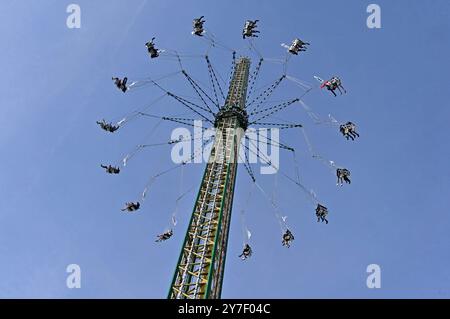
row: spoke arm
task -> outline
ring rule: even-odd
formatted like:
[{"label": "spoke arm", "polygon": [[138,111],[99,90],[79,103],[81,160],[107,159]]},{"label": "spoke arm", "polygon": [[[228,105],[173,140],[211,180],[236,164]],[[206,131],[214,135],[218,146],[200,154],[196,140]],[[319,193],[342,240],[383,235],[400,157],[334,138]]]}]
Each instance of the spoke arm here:
[{"label": "spoke arm", "polygon": [[258,63],[258,64],[255,69],[251,76],[251,83],[249,89],[249,91],[247,95],[247,98],[249,98],[253,92],[253,89],[259,74],[260,69],[264,60],[265,59],[261,58]]},{"label": "spoke arm", "polygon": [[213,122],[208,118],[196,110],[191,106],[189,105],[193,105],[199,107],[199,108],[204,110],[204,109],[191,102],[190,102],[185,99],[175,95],[172,93],[168,92],[167,94],[175,99],[185,106],[191,110],[195,113],[199,115],[204,119],[209,122],[213,124]]},{"label": "spoke arm", "polygon": [[[243,161],[243,164],[248,174],[254,183],[256,180],[253,171],[249,162],[249,160],[246,152],[244,152],[245,157],[245,161]],[[239,156],[242,161],[242,157],[240,153]]]},{"label": "spoke arm", "polygon": [[201,120],[202,119],[199,119],[183,118],[175,117],[159,116],[157,115],[140,112],[139,114],[143,116],[161,119],[161,120],[170,121],[182,124],[187,125],[194,127],[198,127],[204,129],[202,130],[206,130],[209,129],[202,126],[195,125],[191,123],[187,123]]},{"label": "spoke arm", "polygon": [[263,110],[250,113],[250,115],[254,115],[266,112],[268,112],[250,123],[251,124],[257,123],[257,122],[270,116],[284,109],[294,103],[300,101],[299,97],[294,99],[286,102],[284,102],[274,106],[269,107]]},{"label": "spoke arm", "polygon": [[[193,107],[195,107],[212,114],[215,115],[211,110],[210,108],[206,109],[196,104],[178,96],[169,91],[165,89],[160,85],[156,82],[152,80],[150,80],[153,84],[163,91],[168,95],[172,97],[188,108],[195,113],[199,115],[206,120],[211,123],[212,123],[212,121],[204,116],[204,115],[195,110]],[[184,74],[184,71],[181,72]]]},{"label": "spoke arm", "polygon": [[283,74],[280,78],[275,81],[272,85],[267,88],[259,95],[248,104],[247,103],[247,108],[248,108],[256,102],[260,102],[253,108],[252,112],[253,112],[262,104],[267,100],[283,80],[286,77]]},{"label": "spoke arm", "polygon": [[192,119],[183,119],[177,118],[165,117],[161,117],[161,119],[168,121],[170,121],[186,125],[194,127],[201,128],[202,130],[206,130],[209,129],[202,126],[199,126],[191,123],[185,122],[188,121],[196,121]]},{"label": "spoke arm", "polygon": [[[219,107],[218,103],[214,102],[204,90],[189,76],[185,70],[182,71],[183,74],[186,78],[202,101],[203,103],[209,111],[210,113],[214,114],[214,113],[211,109],[208,104],[205,100],[203,96],[206,96],[218,109]],[[203,95],[202,94],[200,93],[203,93]]]},{"label": "spoke arm", "polygon": [[217,104],[218,106],[219,104],[218,97],[216,89],[216,85],[223,99],[225,100],[225,97],[222,89],[219,82],[218,81],[216,74],[212,65],[210,61],[208,56],[206,54],[205,58],[207,62],[208,67],[208,71],[213,88]]},{"label": "spoke arm", "polygon": [[266,126],[275,126],[280,129],[286,129],[302,127],[304,126],[301,124],[295,124],[277,123],[268,123],[256,122],[251,123],[255,125]]},{"label": "spoke arm", "polygon": [[[268,137],[266,137],[268,141],[270,141],[269,145],[277,147],[290,151],[295,152],[295,149],[289,146],[279,142],[275,141],[274,141]],[[257,140],[250,138],[247,136],[245,136],[246,139],[250,141],[258,142]]]},{"label": "spoke arm", "polygon": [[232,62],[229,81],[231,83],[233,75],[235,70],[236,64],[236,53],[237,52],[233,51],[232,56]]}]

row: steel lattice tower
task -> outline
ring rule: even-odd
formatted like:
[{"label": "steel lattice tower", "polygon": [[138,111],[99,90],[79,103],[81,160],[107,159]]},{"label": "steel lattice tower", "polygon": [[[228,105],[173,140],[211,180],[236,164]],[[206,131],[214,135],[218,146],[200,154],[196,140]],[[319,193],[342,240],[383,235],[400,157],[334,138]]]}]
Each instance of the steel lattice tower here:
[{"label": "steel lattice tower", "polygon": [[214,125],[216,129],[215,140],[203,177],[178,261],[168,296],[171,299],[213,299],[220,298],[224,271],[234,192],[239,152],[241,140],[248,125],[248,117],[245,107],[250,65],[250,59],[246,57],[240,57],[236,62],[227,97],[224,105],[216,116]]}]

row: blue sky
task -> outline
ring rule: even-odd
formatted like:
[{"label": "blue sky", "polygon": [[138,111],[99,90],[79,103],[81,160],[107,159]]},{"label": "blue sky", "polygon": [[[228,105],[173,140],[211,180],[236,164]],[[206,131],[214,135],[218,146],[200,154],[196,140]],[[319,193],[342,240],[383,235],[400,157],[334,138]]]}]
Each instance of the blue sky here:
[{"label": "blue sky", "polygon": [[[299,132],[283,131],[280,137],[298,150],[302,179],[330,210],[329,225],[315,223],[314,208],[299,189],[280,175],[277,180],[276,198],[297,239],[289,250],[281,246],[281,234],[272,210],[261,194],[255,193],[246,212],[247,225],[252,233],[253,257],[243,263],[237,256],[243,247],[239,214],[251,185],[244,169],[239,169],[223,290],[223,298],[420,298],[450,298],[450,218],[448,211],[450,183],[448,137],[448,90],[443,84],[448,74],[450,49],[448,40],[450,5],[447,1],[377,1],[382,11],[382,29],[367,29],[366,24],[368,1],[276,1],[243,1],[239,3],[202,1],[77,1],[81,8],[81,29],[66,28],[66,7],[70,2],[48,0],[37,2],[14,1],[2,4],[0,15],[2,46],[1,108],[0,225],[0,297],[63,298],[165,298],[170,283],[194,201],[196,190],[181,200],[174,238],[162,244],[154,243],[155,236],[166,228],[179,193],[179,170],[159,178],[140,211],[133,216],[119,212],[125,201],[137,200],[149,177],[171,166],[169,146],[145,151],[137,155],[119,176],[108,176],[99,168],[100,163],[116,163],[138,143],[167,141],[176,125],[164,122],[149,140],[145,138],[157,122],[153,119],[137,119],[113,135],[100,131],[94,122],[102,118],[117,119],[161,95],[154,86],[123,94],[113,88],[112,75],[128,75],[130,79],[162,75],[177,70],[177,64],[163,59],[150,61],[143,44],[155,35],[159,46],[189,53],[205,54],[206,44],[190,35],[192,18],[206,15],[206,27],[231,48],[242,48],[241,28],[246,19],[260,19],[261,36],[255,42],[265,57],[284,56],[281,44],[299,36],[312,44],[307,52],[290,60],[288,74],[314,84],[313,74],[328,77],[339,73],[349,94],[335,98],[324,91],[314,90],[303,99],[322,117],[332,114],[337,120],[357,122],[361,138],[353,143],[346,141],[334,127],[314,124],[298,105],[279,116],[303,123],[318,153],[352,170],[352,185],[337,188],[331,171],[310,156]],[[79,264],[82,272],[82,289],[66,288],[66,265]],[[380,264],[382,273],[382,289],[366,288],[367,264]],[[185,168],[185,189],[199,184],[204,166],[198,163]],[[167,98],[153,109],[156,114],[182,114],[186,110]],[[223,75],[229,70],[230,53],[211,52],[212,62]],[[279,66],[268,64],[261,76],[270,82],[281,74]],[[207,70],[187,61],[186,67],[195,77],[207,79]],[[295,97],[302,91],[286,82],[279,99]],[[186,92],[188,85],[179,79],[164,83],[175,92]],[[256,176],[268,193],[273,193],[274,176]],[[281,169],[292,173],[291,154],[281,153]]]}]

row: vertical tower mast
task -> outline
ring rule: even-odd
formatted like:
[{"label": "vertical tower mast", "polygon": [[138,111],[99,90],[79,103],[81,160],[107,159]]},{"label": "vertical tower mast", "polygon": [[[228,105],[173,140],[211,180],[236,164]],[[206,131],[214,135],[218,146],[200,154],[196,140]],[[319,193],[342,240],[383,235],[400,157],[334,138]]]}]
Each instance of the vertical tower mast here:
[{"label": "vertical tower mast", "polygon": [[245,108],[250,63],[250,59],[242,56],[236,63],[225,104],[216,116],[215,123],[216,132],[214,144],[204,174],[176,268],[168,296],[171,299],[211,299],[220,298],[226,255],[237,169],[238,155],[241,139],[248,125],[248,117]]}]

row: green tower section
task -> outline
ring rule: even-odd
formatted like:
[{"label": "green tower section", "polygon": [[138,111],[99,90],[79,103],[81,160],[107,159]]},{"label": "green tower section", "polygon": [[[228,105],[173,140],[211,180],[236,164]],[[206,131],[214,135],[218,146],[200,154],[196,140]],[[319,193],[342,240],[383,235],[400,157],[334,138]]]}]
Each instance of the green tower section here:
[{"label": "green tower section", "polygon": [[206,166],[190,221],[183,244],[168,296],[171,299],[215,299],[220,298],[224,271],[236,177],[240,144],[248,124],[248,118],[245,107],[250,65],[250,59],[243,57],[237,60],[225,104],[216,116],[215,123],[216,132],[215,139],[208,162]]}]

